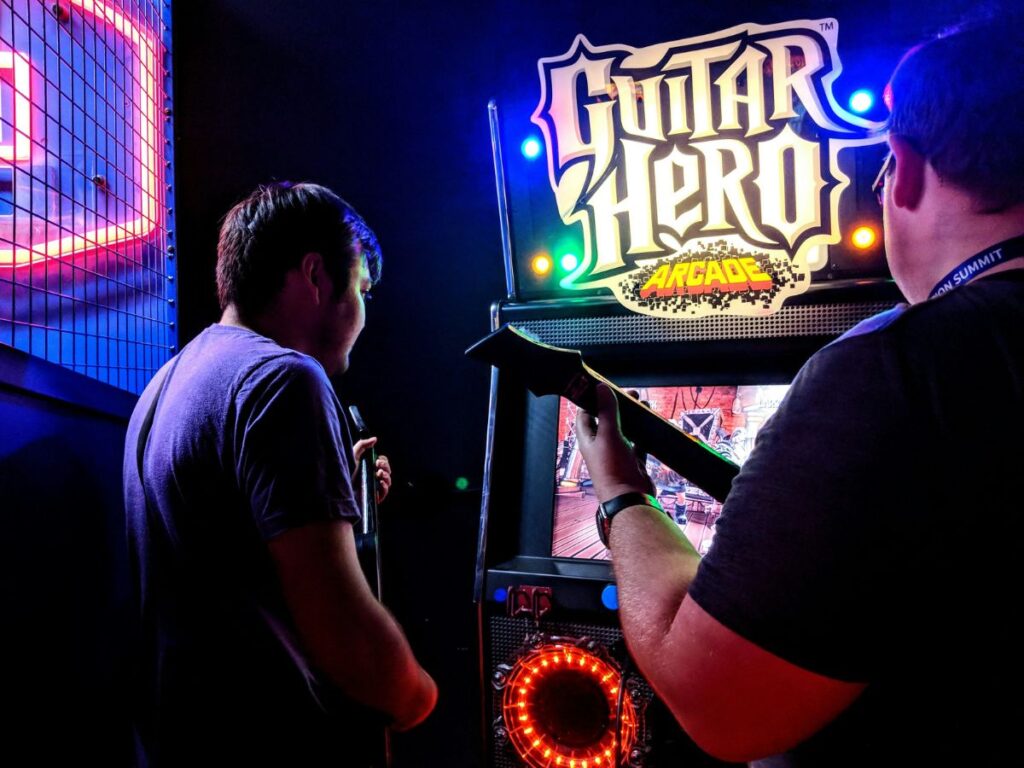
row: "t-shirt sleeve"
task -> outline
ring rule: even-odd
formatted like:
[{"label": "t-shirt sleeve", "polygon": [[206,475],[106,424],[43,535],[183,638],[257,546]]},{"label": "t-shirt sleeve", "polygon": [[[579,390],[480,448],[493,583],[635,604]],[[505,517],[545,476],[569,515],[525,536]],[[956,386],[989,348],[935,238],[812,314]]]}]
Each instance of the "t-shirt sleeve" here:
[{"label": "t-shirt sleeve", "polygon": [[314,361],[295,355],[288,355],[264,364],[247,378],[237,396],[238,415],[235,441],[236,469],[239,485],[249,501],[255,523],[262,537],[267,540],[288,530],[313,522],[336,520],[357,520],[361,517],[352,487],[350,473],[351,440],[340,415],[340,406],[326,376]]},{"label": "t-shirt sleeve", "polygon": [[867,682],[876,667],[885,624],[887,567],[893,558],[886,551],[887,505],[901,502],[880,494],[879,472],[891,472],[899,463],[901,413],[886,390],[895,378],[893,366],[875,338],[865,337],[837,343],[813,356],[798,376],[776,414],[759,431],[756,444],[727,497],[711,549],[702,562],[689,594],[712,617],[755,644],[797,665],[836,679]]}]

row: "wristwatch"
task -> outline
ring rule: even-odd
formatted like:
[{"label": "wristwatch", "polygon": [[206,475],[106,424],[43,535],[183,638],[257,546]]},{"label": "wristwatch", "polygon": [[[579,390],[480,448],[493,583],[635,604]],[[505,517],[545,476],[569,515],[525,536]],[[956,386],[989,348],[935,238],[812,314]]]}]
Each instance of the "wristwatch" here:
[{"label": "wristwatch", "polygon": [[653,495],[637,492],[627,492],[598,505],[596,516],[596,521],[600,540],[605,547],[609,547],[609,537],[612,519],[617,514],[624,509],[633,506],[649,506],[663,512],[663,507]]}]

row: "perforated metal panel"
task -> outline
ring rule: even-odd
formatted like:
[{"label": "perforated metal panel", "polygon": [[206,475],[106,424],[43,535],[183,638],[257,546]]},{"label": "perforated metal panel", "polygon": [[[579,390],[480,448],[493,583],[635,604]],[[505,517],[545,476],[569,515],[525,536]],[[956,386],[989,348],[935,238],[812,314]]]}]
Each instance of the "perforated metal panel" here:
[{"label": "perforated metal panel", "polygon": [[579,317],[517,321],[517,326],[530,332],[543,342],[554,345],[573,348],[590,346],[641,343],[794,337],[799,336],[838,336],[865,319],[892,307],[892,303],[882,302],[813,304],[785,308],[772,315],[764,317],[716,317],[700,319],[661,318],[639,315],[604,317]]}]

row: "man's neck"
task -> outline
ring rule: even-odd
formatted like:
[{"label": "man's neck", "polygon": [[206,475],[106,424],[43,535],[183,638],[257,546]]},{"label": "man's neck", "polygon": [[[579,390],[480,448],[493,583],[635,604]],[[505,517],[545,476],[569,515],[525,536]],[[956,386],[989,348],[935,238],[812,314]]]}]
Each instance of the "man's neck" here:
[{"label": "man's neck", "polygon": [[301,332],[292,325],[275,321],[276,314],[272,312],[256,317],[243,316],[239,311],[236,305],[232,304],[225,308],[219,321],[221,325],[239,327],[252,331],[275,341],[278,345],[308,354],[312,354]]},{"label": "man's neck", "polygon": [[[1024,234],[1024,204],[995,214],[978,214],[968,209],[966,205],[935,214],[931,227],[921,227],[927,234],[917,245],[917,265],[912,286],[908,286],[907,297],[912,303],[927,300],[936,286],[951,272],[973,257],[1000,243]],[[989,269],[984,274],[989,275],[1024,267],[1024,258],[1015,257]]]}]

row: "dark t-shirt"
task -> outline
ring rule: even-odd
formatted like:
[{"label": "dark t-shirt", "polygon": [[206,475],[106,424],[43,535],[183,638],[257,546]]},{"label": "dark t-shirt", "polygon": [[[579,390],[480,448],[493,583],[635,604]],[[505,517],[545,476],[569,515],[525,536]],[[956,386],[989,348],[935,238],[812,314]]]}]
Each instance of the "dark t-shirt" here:
[{"label": "dark t-shirt", "polygon": [[139,736],[151,765],[200,765],[226,760],[232,764],[289,765],[356,765],[352,739],[338,713],[327,714],[323,705],[338,695],[314,676],[299,647],[265,542],[279,534],[313,522],[359,519],[350,479],[351,441],[341,407],[319,362],[245,329],[215,324],[203,332],[163,369],[170,373],[155,414],[143,464],[151,509],[146,505],[137,470],[137,447],[141,424],[165,376],[161,372],[144,392],[130,423],[125,452],[124,477],[129,545],[141,615],[135,712]]},{"label": "dark t-shirt", "polygon": [[714,542],[689,592],[719,622],[765,649],[800,666],[837,679],[868,683],[865,693],[833,723],[788,755],[761,762],[773,766],[997,766],[1021,764],[1018,736],[1024,680],[1022,574],[1016,559],[1024,528],[1019,489],[1024,422],[1024,270],[988,276],[938,298],[877,317],[817,353],[801,371],[776,415],[760,430],[755,447],[726,500]]}]

